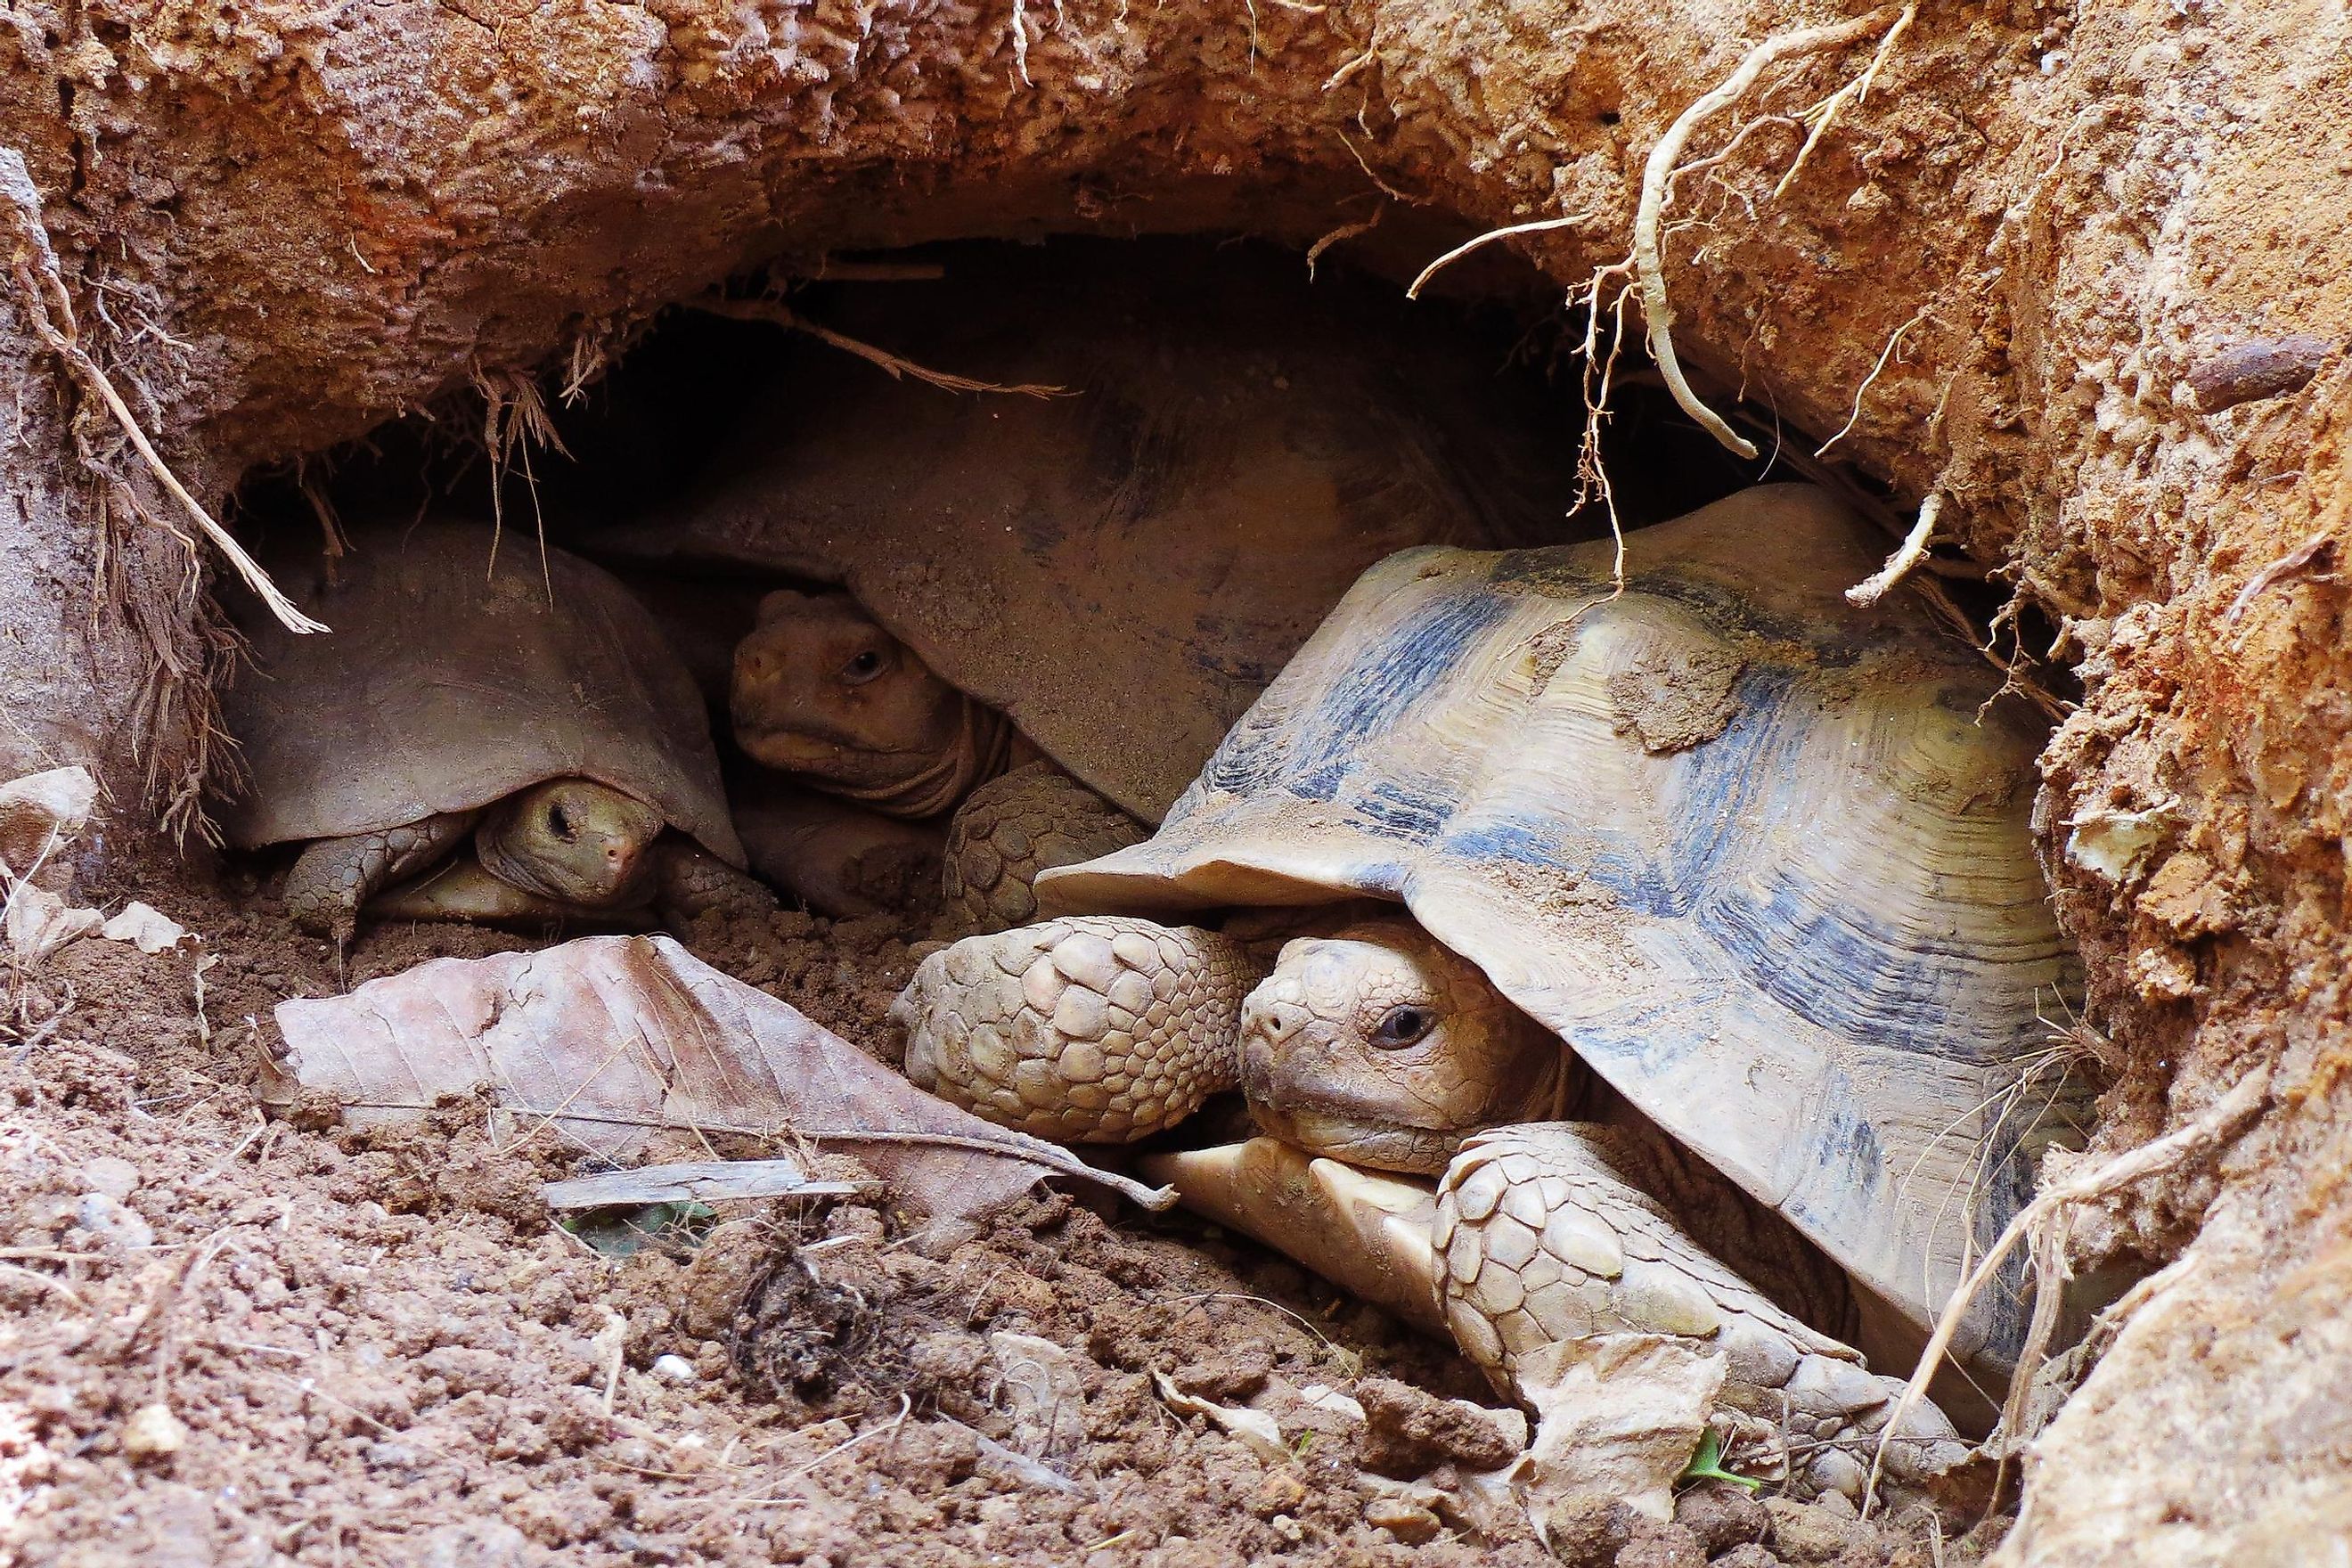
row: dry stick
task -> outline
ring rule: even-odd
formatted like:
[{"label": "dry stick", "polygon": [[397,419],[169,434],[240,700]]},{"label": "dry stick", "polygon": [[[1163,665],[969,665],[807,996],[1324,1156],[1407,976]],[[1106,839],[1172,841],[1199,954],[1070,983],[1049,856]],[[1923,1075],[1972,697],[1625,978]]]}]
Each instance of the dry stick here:
[{"label": "dry stick", "polygon": [[47,235],[39,196],[20,153],[0,147],[0,213],[14,234],[13,268],[28,321],[45,346],[57,356],[77,385],[107,406],[157,482],[180,504],[283,625],[295,633],[325,632],[328,626],[306,616],[281,593],[262,568],[184,486],[157,452],[119,392],[81,346],[59,264]]},{"label": "dry stick", "polygon": [[1874,605],[1926,557],[1946,499],[1940,491],[1931,491],[1922,502],[1915,524],[1878,573],[1844,592],[1846,602],[1859,609]]},{"label": "dry stick", "polygon": [[1741,97],[1770,65],[1781,59],[1843,46],[1881,27],[1889,20],[1889,10],[1883,8],[1846,22],[1769,37],[1751,50],[1729,78],[1685,109],[1653,149],[1645,168],[1634,223],[1633,264],[1642,294],[1652,356],[1677,405],[1723,446],[1743,458],[1756,458],[1759,450],[1698,399],[1681,369],[1671,337],[1673,315],[1664,280],[1660,235],[1667,184],[1688,142],[1701,123]]},{"label": "dry stick", "polygon": [[699,299],[685,302],[688,309],[732,319],[762,321],[805,332],[824,342],[872,363],[896,379],[908,375],[947,391],[1016,394],[1041,398],[1075,395],[1069,388],[1047,384],[995,384],[934,370],[873,345],[811,322],[779,300],[765,299],[741,300]]},{"label": "dry stick", "polygon": [[2266,1067],[2251,1073],[2206,1110],[2171,1132],[2046,1189],[2021,1210],[1946,1305],[1911,1378],[1883,1428],[1864,1493],[1864,1518],[1874,1505],[1887,1447],[1909,1414],[1917,1407],[1969,1308],[2016,1245],[2067,1207],[2095,1201],[2176,1166],[2231,1134],[2242,1121],[2258,1110],[2269,1090],[2270,1072]]}]

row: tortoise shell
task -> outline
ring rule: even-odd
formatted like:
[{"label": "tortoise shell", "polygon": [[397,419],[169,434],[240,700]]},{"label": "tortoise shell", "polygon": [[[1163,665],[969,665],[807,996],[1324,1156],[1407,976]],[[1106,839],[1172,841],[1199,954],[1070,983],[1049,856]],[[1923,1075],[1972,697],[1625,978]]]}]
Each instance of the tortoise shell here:
[{"label": "tortoise shell", "polygon": [[[1915,1342],[1982,1247],[2026,1199],[2039,1152],[2078,1098],[2064,1083],[2023,1081],[2050,1060],[2045,1016],[2078,980],[2056,925],[2028,825],[2040,730],[2002,702],[1972,650],[1889,610],[1853,610],[1839,591],[1873,572],[1877,553],[1859,522],[1818,490],[1778,486],[1752,490],[1628,538],[1624,591],[1613,593],[1608,543],[1489,553],[1436,547],[1395,554],[1368,572],[1247,715],[1148,842],[1039,879],[1040,905],[1055,913],[1301,904],[1360,894],[1397,900],[1651,1119],[1789,1218],[1865,1288],[1865,1335]],[[2018,1291],[1986,1293],[1963,1333],[1962,1353],[2011,1356],[2025,1326]]]},{"label": "tortoise shell", "polygon": [[1559,540],[1567,479],[1557,440],[1496,395],[1487,367],[1466,368],[1389,325],[1355,333],[1309,331],[1284,300],[1204,289],[1183,333],[1166,330],[1174,305],[1131,279],[1109,278],[1076,285],[1034,315],[950,284],[892,290],[867,323],[844,300],[826,320],[924,361],[1002,384],[1058,385],[1068,396],[966,395],[880,375],[872,366],[826,349],[748,412],[699,488],[670,515],[604,531],[589,546],[604,559],[757,567],[842,586],[947,682],[1000,710],[1061,767],[1131,815],[1156,823],[1248,706],[1365,569],[1396,549],[1430,542],[1491,548]]},{"label": "tortoise shell", "polygon": [[249,782],[223,815],[230,842],[247,847],[376,831],[441,812],[474,809],[551,777],[586,776],[642,799],[730,866],[745,864],[725,799],[703,700],[647,614],[611,574],[564,552],[511,537],[494,554],[490,531],[472,523],[432,521],[358,531],[352,553],[333,567],[314,551],[271,559],[274,578],[334,629],[297,637],[268,617],[233,611],[251,643],[252,661],[222,695],[225,718],[240,748]]}]

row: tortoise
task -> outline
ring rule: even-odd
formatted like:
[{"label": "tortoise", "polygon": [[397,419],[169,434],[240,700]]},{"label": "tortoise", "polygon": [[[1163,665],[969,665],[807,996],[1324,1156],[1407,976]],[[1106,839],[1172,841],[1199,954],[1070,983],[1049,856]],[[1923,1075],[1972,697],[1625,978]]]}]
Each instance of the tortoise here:
[{"label": "tortoise", "polygon": [[223,693],[224,715],[250,777],[223,816],[228,839],[239,847],[304,844],[287,878],[283,901],[297,926],[348,946],[362,912],[403,918],[509,921],[683,919],[714,907],[745,914],[773,907],[773,896],[744,872],[701,700],[646,613],[606,571],[558,549],[496,549],[478,525],[438,520],[357,531],[349,562],[291,555],[270,563],[277,579],[323,607],[331,634],[293,637],[267,617],[240,613],[257,670]]},{"label": "tortoise", "polygon": [[[1403,546],[1438,542],[1486,548],[1557,538],[1569,479],[1553,437],[1497,395],[1490,369],[1439,355],[1423,325],[1309,331],[1290,293],[1202,288],[1197,317],[1171,334],[1166,292],[1118,274],[1073,282],[1040,317],[1006,312],[993,279],[894,288],[868,327],[848,301],[827,319],[926,361],[1003,384],[1055,384],[1074,396],[966,396],[884,377],[828,350],[749,413],[699,489],[672,513],[598,536],[600,552],[691,571],[756,569],[827,591],[772,595],[738,653],[730,702],[734,737],[748,754],[889,815],[939,817],[992,779],[1022,774],[989,799],[997,820],[1063,825],[1054,854],[1116,848],[1158,821],[1243,711],[1366,566]],[[1031,856],[968,826],[948,858],[949,904],[982,926],[1028,919]],[[1048,778],[1048,762],[1096,798]]]},{"label": "tortoise", "polygon": [[[2040,1010],[2079,982],[2051,910],[2028,826],[2037,731],[1991,696],[1969,649],[1839,595],[1877,564],[1856,520],[1816,489],[1757,488],[1631,537],[1621,586],[1606,543],[1499,552],[1412,549],[1370,569],[1230,735],[1150,841],[1037,879],[1049,922],[966,940],[926,958],[896,1005],[909,1079],[988,1117],[1066,1141],[1123,1142],[1159,1131],[1236,1084],[1262,1131],[1289,1145],[1162,1158],[1189,1199],[1446,1328],[1499,1386],[1561,1420],[1591,1419],[1592,1384],[1675,1406],[1684,1446],[1632,1489],[1654,1508],[1708,1418],[1755,1464],[1793,1430],[1792,1483],[1853,1492],[1863,1479],[1853,1440],[1885,1421],[1896,1386],[1864,1365],[1907,1367],[1972,1256],[2025,1201],[2039,1156],[2083,1098],[2071,1080],[2028,1081],[2051,1064]],[[1958,1350],[1987,1372],[2014,1360],[2026,1327],[2016,1271],[1969,1307]],[[1894,1458],[1915,1473],[1958,1452],[1941,1413],[1922,1413]],[[1252,930],[1157,921],[1230,910],[1292,931],[1266,979]],[[1349,1184],[1334,1162],[1435,1182]],[[1686,1352],[1662,1395],[1656,1346]]]}]

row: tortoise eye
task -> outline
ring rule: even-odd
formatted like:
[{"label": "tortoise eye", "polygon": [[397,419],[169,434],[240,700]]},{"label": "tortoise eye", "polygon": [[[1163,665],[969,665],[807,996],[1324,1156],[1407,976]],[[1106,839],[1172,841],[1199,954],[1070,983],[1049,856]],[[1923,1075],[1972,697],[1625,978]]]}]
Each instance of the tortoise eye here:
[{"label": "tortoise eye", "polygon": [[561,841],[567,843],[574,841],[577,831],[561,805],[551,805],[547,813],[546,823],[549,831]]},{"label": "tortoise eye", "polygon": [[1371,1037],[1371,1044],[1381,1049],[1400,1049],[1417,1044],[1427,1036],[1437,1019],[1431,1008],[1407,1005],[1391,1007],[1382,1016]]},{"label": "tortoise eye", "polygon": [[886,660],[881,651],[869,648],[859,653],[844,665],[839,672],[839,678],[844,684],[852,687],[862,685],[875,679],[884,671]]}]

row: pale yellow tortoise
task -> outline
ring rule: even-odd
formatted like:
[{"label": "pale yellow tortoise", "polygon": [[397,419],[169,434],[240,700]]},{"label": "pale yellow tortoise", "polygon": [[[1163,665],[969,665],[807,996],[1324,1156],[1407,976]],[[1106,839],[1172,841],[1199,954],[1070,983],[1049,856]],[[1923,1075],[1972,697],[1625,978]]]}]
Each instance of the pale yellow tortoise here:
[{"label": "pale yellow tortoise", "polygon": [[278,581],[318,606],[331,633],[293,637],[266,616],[244,616],[254,661],[224,695],[224,712],[249,778],[223,816],[231,841],[244,847],[304,843],[286,879],[283,902],[296,924],[347,946],[362,911],[382,918],[624,923],[684,920],[712,907],[747,914],[773,907],[773,895],[743,872],[700,695],[647,615],[607,573],[563,552],[509,538],[496,556],[487,526],[429,521],[357,531],[352,554],[337,564],[314,553],[273,561]]},{"label": "pale yellow tortoise", "polygon": [[[1148,1167],[1201,1205],[1425,1324],[1443,1324],[1497,1384],[1542,1415],[1536,1448],[1580,1485],[1656,1510],[1709,1422],[1738,1468],[1808,1490],[1857,1491],[1900,1384],[1869,1368],[1906,1373],[1967,1265],[2024,1202],[2042,1151],[2081,1098],[2066,1081],[2025,1081],[2049,1058],[2042,1016],[2074,982],[2028,835],[2035,731],[1990,695],[1974,652],[1896,612],[1852,610],[1839,593],[1876,566],[1872,540],[1818,491],[1758,489],[1633,537],[1622,594],[1605,544],[1509,552],[1409,550],[1370,570],[1231,734],[1150,840],[1038,879],[1048,922],[961,942],[924,960],[897,1006],[911,1079],[995,1120],[1063,1141],[1125,1142],[1176,1123],[1215,1090],[1241,1087],[1265,1140],[1154,1160]],[[2027,1319],[2014,1274],[1971,1307],[1958,1345],[1963,1362],[1996,1377],[2016,1358]],[[1942,1412],[1926,1405],[1890,1446],[1890,1473],[1916,1479],[1962,1452]],[[1264,930],[1293,931],[1263,979]],[[1223,912],[1225,929],[1154,921]]]}]

